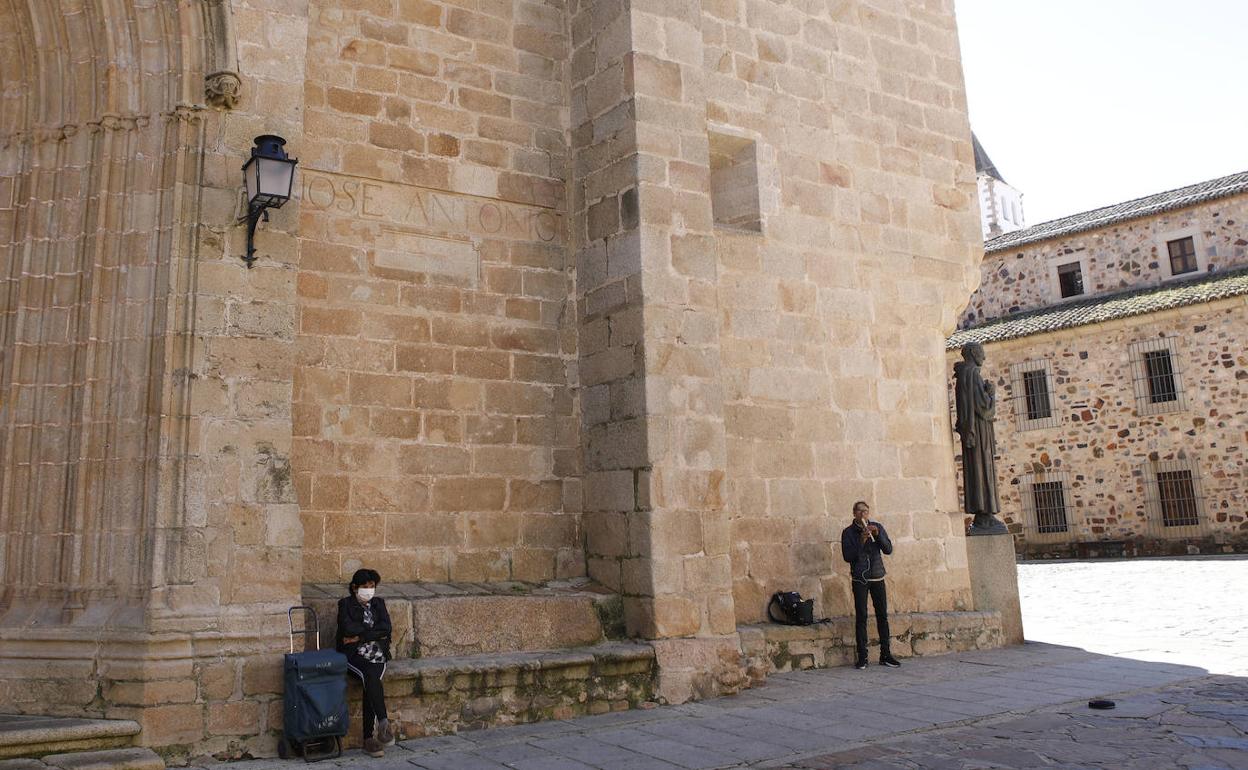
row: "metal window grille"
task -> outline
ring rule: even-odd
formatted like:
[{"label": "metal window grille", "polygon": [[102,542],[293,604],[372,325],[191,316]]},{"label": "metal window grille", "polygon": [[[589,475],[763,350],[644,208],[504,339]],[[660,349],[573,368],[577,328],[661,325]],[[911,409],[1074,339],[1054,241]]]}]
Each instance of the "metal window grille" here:
[{"label": "metal window grille", "polygon": [[1019,491],[1023,510],[1022,525],[1023,540],[1049,545],[1071,542],[1078,538],[1072,519],[1072,512],[1069,508],[1072,498],[1069,473],[1050,470],[1040,473],[1028,473],[1021,476]]},{"label": "metal window grille", "polygon": [[1194,238],[1191,236],[1167,242],[1172,276],[1196,271],[1198,267],[1194,242]]},{"label": "metal window grille", "polygon": [[1023,373],[1023,380],[1027,418],[1033,420],[1048,418],[1052,414],[1047,383],[1047,373],[1043,370],[1031,370]]},{"label": "metal window grille", "polygon": [[1191,533],[1205,522],[1203,492],[1203,487],[1197,467],[1193,462],[1186,460],[1156,461],[1149,463],[1145,470],[1146,486],[1145,492],[1147,512],[1154,529],[1160,536],[1183,536]]},{"label": "metal window grille", "polygon": [[1061,297],[1066,298],[1084,294],[1084,287],[1080,262],[1073,262],[1057,266],[1057,273]]},{"label": "metal window grille", "polygon": [[1064,484],[1060,481],[1045,481],[1032,484],[1032,490],[1033,504],[1038,532],[1048,534],[1064,532],[1068,530]]},{"label": "metal window grille", "polygon": [[1174,371],[1171,356],[1168,350],[1144,352],[1144,359],[1150,400],[1153,404],[1177,400],[1177,390],[1174,377]]},{"label": "metal window grille", "polygon": [[1179,471],[1159,472],[1157,475],[1158,495],[1163,525],[1167,527],[1182,526],[1193,526],[1200,523],[1196,505],[1196,495],[1190,470],[1181,470]]},{"label": "metal window grille", "polygon": [[1053,398],[1054,390],[1054,378],[1051,363],[1048,359],[1036,359],[1011,365],[1011,400],[1017,420],[1018,430],[1028,430],[1060,426],[1061,418],[1057,415]]},{"label": "metal window grille", "polygon": [[1134,342],[1130,347],[1133,385],[1137,402],[1137,411],[1141,416],[1180,411],[1186,408],[1181,375],[1177,363],[1176,337],[1165,337]]}]

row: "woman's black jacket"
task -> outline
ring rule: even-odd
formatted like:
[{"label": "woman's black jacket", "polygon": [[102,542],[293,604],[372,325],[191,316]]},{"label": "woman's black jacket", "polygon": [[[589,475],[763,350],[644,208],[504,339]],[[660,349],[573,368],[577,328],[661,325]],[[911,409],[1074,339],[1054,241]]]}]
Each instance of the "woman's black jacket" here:
[{"label": "woman's black jacket", "polygon": [[[364,607],[355,596],[347,596],[338,601],[337,616],[336,649],[348,656],[355,654],[360,643],[370,641],[377,641],[387,661],[392,659],[390,647],[392,628],[391,621],[384,600],[378,597],[372,598],[369,603],[375,621],[371,627],[364,625]],[[345,637],[359,637],[359,641],[350,643],[343,642]]]}]

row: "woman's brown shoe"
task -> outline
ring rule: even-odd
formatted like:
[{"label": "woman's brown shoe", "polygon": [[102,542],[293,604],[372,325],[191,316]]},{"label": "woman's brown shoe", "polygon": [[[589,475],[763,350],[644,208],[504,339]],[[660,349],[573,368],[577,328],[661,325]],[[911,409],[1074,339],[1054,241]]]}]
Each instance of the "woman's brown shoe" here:
[{"label": "woman's brown shoe", "polygon": [[364,740],[363,745],[363,750],[369,757],[384,757],[384,748],[381,742],[374,737],[369,737]]}]

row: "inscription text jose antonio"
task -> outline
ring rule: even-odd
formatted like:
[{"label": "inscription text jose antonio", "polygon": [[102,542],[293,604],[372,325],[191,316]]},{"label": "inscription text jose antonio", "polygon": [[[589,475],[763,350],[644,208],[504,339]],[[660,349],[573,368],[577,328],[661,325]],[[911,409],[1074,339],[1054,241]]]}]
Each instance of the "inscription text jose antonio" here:
[{"label": "inscription text jose antonio", "polygon": [[303,205],[323,211],[423,230],[520,240],[554,241],[560,233],[559,213],[547,208],[386,182],[309,170],[301,174]]}]

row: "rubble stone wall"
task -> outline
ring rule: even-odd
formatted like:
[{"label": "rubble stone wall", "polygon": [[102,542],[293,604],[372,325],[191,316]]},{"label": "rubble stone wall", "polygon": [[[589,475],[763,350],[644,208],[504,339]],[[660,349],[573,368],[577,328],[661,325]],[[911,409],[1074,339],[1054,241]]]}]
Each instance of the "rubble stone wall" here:
[{"label": "rubble stone wall", "polygon": [[[1248,378],[1248,357],[1245,353],[1248,302],[1239,297],[1144,316],[986,345],[986,374],[997,384],[997,461],[1002,517],[1019,538],[1019,547],[1035,552],[1068,551],[1073,542],[1136,541],[1141,552],[1166,552],[1166,542],[1192,543],[1206,552],[1248,547],[1248,518],[1242,469],[1247,461],[1244,427],[1248,411],[1240,395]],[[1159,414],[1141,414],[1135,391],[1129,349],[1133,342],[1164,337],[1174,341],[1174,369],[1181,389],[1182,408]],[[1150,463],[1191,462],[1201,500],[1201,524],[1196,527],[1165,527],[1147,500]],[[1016,411],[1023,407],[1010,374],[1012,364],[1045,360],[1051,363],[1054,387],[1051,397],[1057,425],[1020,431]],[[1034,517],[1026,513],[1027,474],[1040,481],[1062,472],[1069,486],[1066,500],[1068,533],[1037,533]],[[957,350],[948,352],[948,367],[961,358]]]},{"label": "rubble stone wall", "polygon": [[[1248,216],[1248,195],[1239,195],[1083,232],[986,254],[981,268],[982,282],[960,319],[958,328],[965,328],[1002,316],[1054,304],[1060,300],[1051,287],[1049,264],[1086,259],[1083,282],[1087,296],[1159,285],[1170,279],[1166,241],[1194,234],[1198,253],[1209,271],[1223,270],[1248,264],[1248,240],[1244,236],[1244,223]],[[1190,278],[1205,273],[1180,276]]]}]

